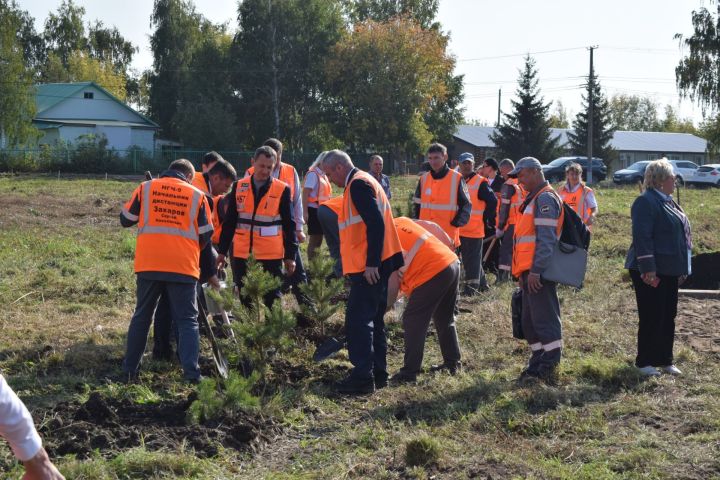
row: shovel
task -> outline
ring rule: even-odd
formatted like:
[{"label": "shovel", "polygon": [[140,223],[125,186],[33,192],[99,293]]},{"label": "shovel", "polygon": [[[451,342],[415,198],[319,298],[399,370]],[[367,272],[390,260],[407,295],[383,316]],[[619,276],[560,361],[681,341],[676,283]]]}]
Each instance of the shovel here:
[{"label": "shovel", "polygon": [[316,349],[313,356],[313,360],[316,362],[320,362],[327,359],[332,357],[336,354],[343,348],[346,346],[346,337],[341,337],[338,339],[332,336],[319,346]]},{"label": "shovel", "polygon": [[207,337],[211,344],[214,363],[215,368],[219,376],[224,379],[228,378],[229,363],[222,353],[217,340],[211,327],[208,321],[208,315],[202,302],[198,301],[198,323],[206,332]]}]

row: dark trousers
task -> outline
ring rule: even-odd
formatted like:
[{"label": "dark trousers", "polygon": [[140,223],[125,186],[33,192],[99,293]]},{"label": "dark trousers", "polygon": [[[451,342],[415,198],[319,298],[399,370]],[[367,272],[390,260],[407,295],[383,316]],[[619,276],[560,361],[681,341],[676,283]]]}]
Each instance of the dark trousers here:
[{"label": "dark trousers", "polygon": [[460,265],[454,262],[413,291],[408,300],[402,319],[405,347],[404,364],[400,372],[411,375],[417,374],[421,369],[427,332],[431,318],[434,323],[443,360],[446,365],[454,365],[459,362],[461,356],[456,328],[454,309],[457,297],[460,273]]},{"label": "dark trousers", "polygon": [[[173,323],[171,313],[169,302],[166,295],[161,295],[154,313],[153,320],[153,357],[157,359],[171,360],[173,352],[172,342],[179,344],[177,326]],[[201,283],[197,283],[198,306],[207,312],[207,306]]]},{"label": "dark trousers", "polygon": [[514,224],[508,226],[500,243],[494,246],[499,250],[499,270],[510,272],[512,265],[513,241],[515,226]]},{"label": "dark trousers", "polygon": [[460,237],[461,241],[460,249],[465,276],[465,283],[473,287],[478,288],[478,286],[487,287],[487,282],[482,264],[483,248],[483,238]]},{"label": "dark trousers", "polygon": [[653,287],[644,283],[638,270],[630,270],[638,308],[639,323],[638,336],[638,351],[635,363],[637,367],[654,366],[667,366],[673,364],[673,347],[678,298],[678,276],[657,275],[660,281],[657,287]]},{"label": "dark trousers", "polygon": [[339,236],[338,217],[332,209],[321,204],[318,208],[318,220],[321,225],[326,243],[331,257],[335,262],[333,270],[337,278],[342,278],[342,269],[340,253],[340,243]]},{"label": "dark trousers", "polygon": [[300,285],[308,283],[308,277],[304,267],[300,250],[299,248],[294,259],[296,266],[293,275],[289,277],[283,277],[283,284],[282,291],[284,292],[291,291],[295,297],[299,305],[308,305],[310,302],[309,298],[304,294],[300,288]]},{"label": "dark trousers", "polygon": [[555,283],[542,279],[542,286],[537,293],[530,293],[527,287],[528,272],[523,272],[520,279],[522,290],[522,314],[521,321],[524,335],[531,349],[532,353],[528,365],[528,370],[537,373],[553,369],[560,363],[562,346],[562,332],[559,301]]},{"label": "dark trousers", "polygon": [[196,291],[196,283],[184,283],[150,280],[137,277],[137,302],[135,311],[128,330],[126,354],[123,363],[123,371],[128,374],[134,375],[138,373],[154,312],[159,299],[162,295],[167,298],[170,312],[170,317],[177,327],[178,337],[178,354],[186,379],[196,379],[201,375],[198,364],[199,348],[199,334],[197,318],[198,313]]},{"label": "dark trousers", "polygon": [[[239,287],[241,303],[246,306],[250,306],[249,299],[242,295],[243,280],[247,271],[247,259],[238,258],[234,258],[231,264],[234,282]],[[283,261],[280,259],[276,260],[256,260],[261,264],[265,270],[281,280],[285,279],[282,271]],[[278,288],[269,292],[263,299],[265,305],[270,309],[275,300],[280,299],[282,295],[282,289]]]},{"label": "dark trousers", "polygon": [[351,373],[351,378],[364,379],[387,377],[387,365],[386,361],[387,345],[384,318],[387,302],[387,294],[388,280],[391,272],[387,265],[383,265],[380,269],[380,280],[373,285],[368,284],[362,273],[348,275],[351,285],[346,307],[345,324],[347,339],[347,345],[350,361],[354,367]]}]

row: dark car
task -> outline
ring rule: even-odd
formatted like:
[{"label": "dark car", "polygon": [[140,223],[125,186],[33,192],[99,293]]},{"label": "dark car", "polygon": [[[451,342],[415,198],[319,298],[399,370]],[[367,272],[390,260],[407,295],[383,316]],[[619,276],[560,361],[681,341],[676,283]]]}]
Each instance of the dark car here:
[{"label": "dark car", "polygon": [[613,176],[613,182],[616,184],[634,184],[643,181],[644,177],[645,171],[650,161],[640,161],[630,165],[627,168],[616,171]]},{"label": "dark car", "polygon": [[[565,179],[565,168],[571,163],[577,163],[583,168],[582,179],[586,181],[588,164],[587,157],[560,157],[543,166],[543,172],[546,179],[551,182],[559,182]],[[593,165],[592,176],[593,183],[600,181],[605,179],[607,174],[607,168],[601,158],[593,157],[592,164]]]}]

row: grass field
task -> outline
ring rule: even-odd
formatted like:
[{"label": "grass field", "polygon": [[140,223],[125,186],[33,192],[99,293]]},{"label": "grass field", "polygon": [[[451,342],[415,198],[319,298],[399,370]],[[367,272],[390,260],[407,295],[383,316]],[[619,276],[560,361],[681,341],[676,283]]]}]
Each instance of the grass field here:
[{"label": "grass field", "polygon": [[[512,286],[505,285],[471,301],[462,300],[458,325],[465,369],[459,376],[421,375],[418,384],[384,389],[366,397],[344,398],[335,395],[329,385],[344,375],[349,365],[344,356],[321,364],[311,363],[313,344],[301,336],[294,338],[294,347],[275,362],[273,401],[247,414],[244,425],[254,425],[254,437],[235,449],[233,439],[241,438],[233,425],[188,426],[173,408],[184,405],[194,389],[182,384],[179,366],[147,360],[140,385],[124,386],[111,380],[119,374],[126,330],[134,305],[134,277],[132,269],[135,230],[119,227],[119,209],[135,186],[135,182],[2,177],[0,189],[0,369],[28,405],[61,470],[69,478],[267,478],[271,479],[352,478],[543,478],[572,479],[659,478],[720,478],[720,301],[681,300],[674,354],[685,376],[642,380],[633,369],[637,320],[633,293],[622,268],[630,232],[629,209],[637,188],[598,187],[599,213],[584,290],[560,289],[565,347],[558,385],[519,386],[515,381],[527,357],[527,345],[511,338],[509,303]],[[682,189],[682,201],[694,228],[696,253],[720,251],[720,190]],[[402,332],[393,312],[388,315],[390,373],[398,369],[402,359]],[[415,177],[393,178],[393,206],[405,213]],[[18,478],[21,471],[4,443],[0,447],[0,469],[9,478]],[[117,407],[97,419],[89,407],[99,396]],[[433,334],[427,340],[425,365],[441,360]]]}]

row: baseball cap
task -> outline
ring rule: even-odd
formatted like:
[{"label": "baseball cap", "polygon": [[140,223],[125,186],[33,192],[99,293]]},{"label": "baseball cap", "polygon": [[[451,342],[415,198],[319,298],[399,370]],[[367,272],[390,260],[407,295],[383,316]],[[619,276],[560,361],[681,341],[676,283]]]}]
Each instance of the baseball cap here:
[{"label": "baseball cap", "polygon": [[535,168],[542,169],[542,164],[536,158],[532,157],[524,157],[517,162],[514,169],[508,173],[508,177],[512,178],[516,178],[521,170],[525,168]]},{"label": "baseball cap", "polygon": [[468,152],[463,152],[465,153],[460,154],[458,160],[459,158],[459,163],[464,163],[462,162],[469,161],[474,162],[474,156],[473,154]]}]

